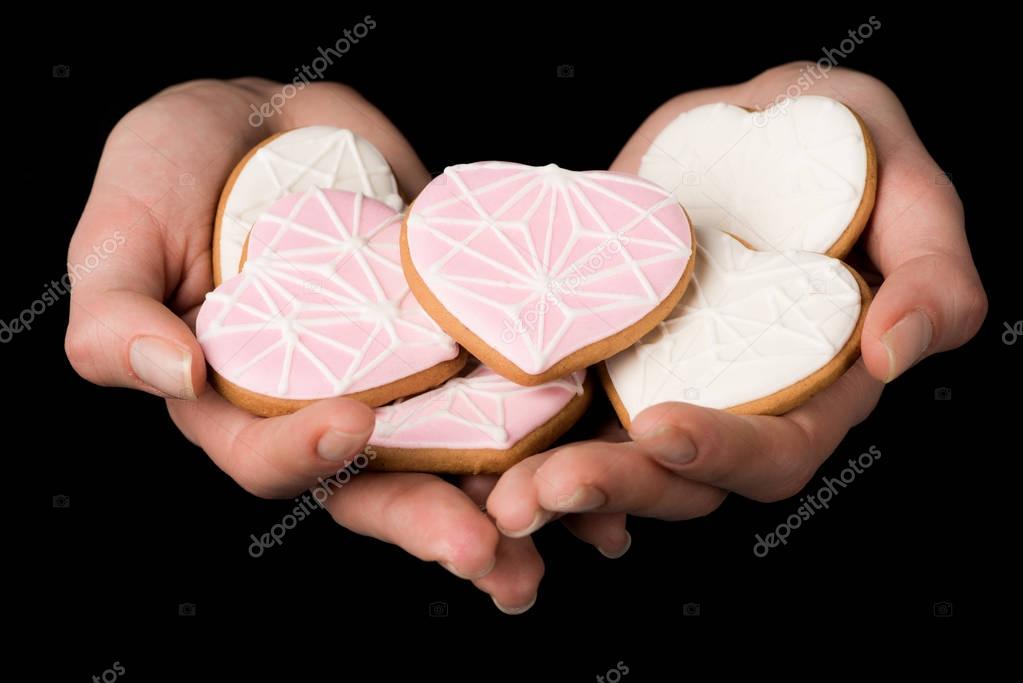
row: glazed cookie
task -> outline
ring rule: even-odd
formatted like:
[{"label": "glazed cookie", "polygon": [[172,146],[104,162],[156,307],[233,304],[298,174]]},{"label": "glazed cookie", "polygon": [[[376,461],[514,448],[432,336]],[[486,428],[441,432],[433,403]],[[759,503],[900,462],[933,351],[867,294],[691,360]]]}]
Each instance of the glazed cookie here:
[{"label": "glazed cookie", "polygon": [[634,176],[603,171],[573,172],[553,166],[535,167],[503,162],[485,162],[449,167],[423,190],[410,209],[402,232],[402,262],[411,288],[429,314],[453,337],[496,372],[522,385],[538,385],[589,366],[631,345],[664,318],[681,298],[692,269],[692,234],[689,220],[672,195],[653,183]]},{"label": "glazed cookie", "polygon": [[698,257],[692,284],[674,312],[637,345],[607,360],[600,370],[604,386],[625,427],[643,410],[661,402],[680,401],[741,414],[782,414],[804,402],[838,378],[857,359],[862,325],[871,292],[856,272],[837,259],[808,252],[755,252],[723,232],[697,229]]},{"label": "glazed cookie", "polygon": [[272,136],[250,151],[235,167],[222,192],[214,223],[213,256],[214,285],[218,285],[238,272],[240,268],[242,247],[253,224],[270,205],[287,194],[303,191],[313,186],[359,192],[382,201],[396,210],[404,208],[395,179],[384,157],[370,142],[349,130],[325,126],[308,126]]},{"label": "glazed cookie", "polygon": [[638,174],[672,191],[699,228],[714,228],[734,234],[757,250],[803,250],[841,258],[850,250],[866,224],[874,203],[877,178],[876,157],[869,133],[859,116],[839,102],[816,95],[783,100],[762,112],[722,103],[704,105],[683,113],[659,133],[642,160]]},{"label": "glazed cookie", "polygon": [[400,214],[381,202],[352,192],[312,188],[302,193],[290,194],[274,203],[255,224],[248,240],[243,270],[208,294],[197,318],[196,333],[211,370],[211,382],[229,400],[253,413],[266,416],[292,412],[318,399],[345,395],[375,406],[436,386],[459,371],[467,358],[450,337],[443,333],[411,295],[399,262]]},{"label": "glazed cookie", "polygon": [[481,365],[465,376],[450,380],[439,388],[376,410],[376,428],[369,442],[376,456],[372,469],[463,474],[500,473],[519,461],[548,447],[580,418],[591,400],[592,388],[585,371],[577,371],[566,377],[540,385],[525,387],[508,380]]}]

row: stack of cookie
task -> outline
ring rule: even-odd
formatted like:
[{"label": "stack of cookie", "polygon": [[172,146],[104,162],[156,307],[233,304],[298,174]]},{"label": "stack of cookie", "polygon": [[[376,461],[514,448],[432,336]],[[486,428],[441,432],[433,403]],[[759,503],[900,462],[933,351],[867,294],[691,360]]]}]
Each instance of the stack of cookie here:
[{"label": "stack of cookie", "polygon": [[258,415],[281,415],[323,398],[347,395],[377,408],[374,467],[456,473],[498,472],[551,444],[584,414],[593,394],[587,368],[595,367],[623,424],[655,402],[684,401],[738,412],[776,414],[794,407],[841,374],[854,359],[869,291],[855,272],[837,260],[853,245],[871,210],[877,170],[868,136],[857,117],[839,102],[806,96],[757,113],[722,104],[698,108],[679,117],[654,142],[637,176],[603,171],[578,172],[497,161],[452,166],[429,184],[405,211],[386,161],[371,144],[348,131],[319,126],[295,130],[267,141],[243,159],[224,189],[214,237],[215,288],[201,309],[196,327],[217,389],[229,400]]}]

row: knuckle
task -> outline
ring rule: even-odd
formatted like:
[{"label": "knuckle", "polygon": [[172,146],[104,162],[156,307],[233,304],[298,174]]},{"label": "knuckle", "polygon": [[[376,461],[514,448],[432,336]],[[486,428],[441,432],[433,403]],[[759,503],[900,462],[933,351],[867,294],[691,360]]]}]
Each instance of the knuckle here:
[{"label": "knuckle", "polygon": [[206,78],[201,79],[194,79],[170,86],[159,92],[154,97],[159,98],[174,94],[204,92],[215,91],[219,92],[230,87],[229,83],[223,80]]},{"label": "knuckle", "polygon": [[509,604],[517,606],[527,604],[536,595],[537,589],[544,575],[544,563],[538,557],[532,562],[528,563],[528,566],[520,568],[508,585],[505,597]]},{"label": "knuckle", "polygon": [[495,552],[500,539],[498,530],[481,514],[461,524],[459,524],[451,531],[451,544],[455,555],[454,560],[472,560],[479,556],[490,556]]},{"label": "knuckle", "polygon": [[332,100],[339,99],[350,100],[362,97],[353,87],[344,84],[335,82],[317,81],[305,86],[300,92],[299,97],[303,96],[310,99],[316,98],[317,99],[322,98]]},{"label": "knuckle", "polygon": [[704,476],[713,481],[718,480],[728,474],[730,466],[727,456],[725,440],[721,432],[712,425],[702,428],[698,426],[686,431],[695,439],[697,458],[696,465],[701,471]]},{"label": "knuckle", "polygon": [[94,346],[89,335],[78,325],[73,325],[68,328],[65,338],[65,353],[74,370],[85,379],[92,380],[95,376]]},{"label": "knuckle", "polygon": [[279,498],[280,496],[275,487],[269,482],[262,478],[245,473],[239,473],[233,477],[237,484],[242,487],[245,491],[258,498],[268,500]]},{"label": "knuckle", "polygon": [[274,499],[282,496],[281,485],[283,473],[278,470],[266,454],[254,442],[250,443],[250,438],[247,432],[244,430],[236,435],[230,446],[227,460],[224,469],[244,490],[260,499]]},{"label": "knuckle", "polygon": [[722,504],[727,496],[727,492],[719,489],[708,489],[704,494],[697,496],[685,519],[695,519],[708,516],[717,510]]},{"label": "knuckle", "polygon": [[797,74],[802,70],[807,68],[814,64],[813,60],[805,59],[801,59],[767,68],[755,76],[752,80],[756,82],[759,81],[773,81],[780,78],[790,78],[793,74]]},{"label": "knuckle", "polygon": [[987,315],[989,308],[988,296],[978,278],[973,278],[964,291],[963,297],[965,314],[964,327],[965,340],[971,338],[976,335]]},{"label": "knuckle", "polygon": [[768,488],[763,495],[753,498],[759,502],[778,502],[796,496],[806,487],[815,473],[815,469],[798,459],[792,459],[782,466],[773,485]]}]

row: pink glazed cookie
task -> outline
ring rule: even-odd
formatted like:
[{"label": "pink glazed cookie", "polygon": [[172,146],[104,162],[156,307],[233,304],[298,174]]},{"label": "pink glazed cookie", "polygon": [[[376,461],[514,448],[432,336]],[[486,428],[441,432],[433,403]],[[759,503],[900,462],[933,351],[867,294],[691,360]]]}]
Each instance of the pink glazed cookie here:
[{"label": "pink glazed cookie", "polygon": [[592,395],[591,384],[584,371],[577,371],[566,377],[536,386],[520,386],[484,367],[480,366],[465,376],[452,379],[439,388],[376,410],[376,428],[369,441],[374,455],[372,469],[437,472],[460,474],[500,473],[522,459],[543,450],[570,428],[586,410]]},{"label": "pink glazed cookie", "polygon": [[553,165],[535,167],[503,162],[482,162],[449,167],[423,190],[410,209],[401,232],[402,264],[414,294],[440,326],[494,371],[522,385],[537,385],[566,375],[600,361],[631,345],[666,317],[681,298],[693,269],[693,239],[690,221],[671,193],[637,176],[602,171],[574,172]]},{"label": "pink glazed cookie", "polygon": [[243,270],[209,293],[197,317],[196,333],[212,371],[211,382],[227,399],[253,413],[266,416],[290,413],[316,400],[344,395],[375,406],[433,387],[460,371],[466,357],[411,296],[399,262],[400,215],[382,202],[348,191],[312,189],[277,200],[254,224],[247,243]]}]

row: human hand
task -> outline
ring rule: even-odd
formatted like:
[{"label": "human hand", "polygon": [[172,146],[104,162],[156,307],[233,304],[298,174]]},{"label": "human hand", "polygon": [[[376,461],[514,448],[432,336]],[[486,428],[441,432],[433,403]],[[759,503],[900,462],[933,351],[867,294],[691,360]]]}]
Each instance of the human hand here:
[{"label": "human hand", "polygon": [[[77,373],[96,384],[134,388],[165,398],[171,417],[183,433],[243,488],[261,497],[290,497],[339,472],[362,450],[374,426],[373,412],[363,404],[342,398],[321,401],[289,416],[266,419],[255,417],[231,404],[207,387],[204,355],[193,333],[195,315],[212,285],[211,244],[213,221],[220,191],[235,164],[251,148],[273,133],[315,123],[349,128],[372,142],[389,161],[405,198],[414,197],[430,178],[408,143],[384,115],[349,87],[322,83],[305,86],[278,114],[253,127],[248,120],[252,110],[281,92],[281,84],[254,78],[232,81],[197,81],[170,88],[134,109],[119,122],[107,141],[91,194],[69,249],[69,264],[84,263],[96,245],[115,244],[100,266],[76,279],[65,351]],[[462,489],[432,475],[362,472],[346,483],[342,494],[329,497],[324,506],[343,527],[399,545],[420,559],[439,562],[458,576],[472,579],[505,610],[515,612],[532,604],[544,567],[531,541],[503,538],[479,506],[494,482],[484,478],[466,478]],[[624,534],[624,515],[602,515],[593,522],[570,521],[578,536],[604,547],[612,547]]]},{"label": "human hand", "polygon": [[[876,205],[857,254],[865,263],[854,263],[870,281],[872,269],[885,278],[868,311],[862,335],[861,358],[847,373],[804,405],[780,417],[741,416],[681,403],[665,403],[649,408],[633,420],[628,436],[621,430],[611,438],[619,443],[596,441],[570,445],[528,458],[504,474],[488,500],[488,509],[503,530],[533,531],[557,513],[588,511],[626,513],[665,519],[685,519],[710,513],[732,491],[761,502],[778,500],[797,494],[853,426],[865,419],[876,405],[884,383],[892,381],[925,356],[962,345],[976,334],[987,311],[987,300],[967,246],[962,205],[956,193],[921,143],[896,95],[878,79],[850,70],[834,69],[801,93],[828,96],[846,103],[863,118],[874,139],[880,171]],[[623,148],[611,169],[636,173],[642,157],[658,133],[679,114],[700,105],[722,101],[753,108],[766,108],[804,76],[806,63],[777,67],[739,85],[692,92],[676,97],[652,114]]]}]

